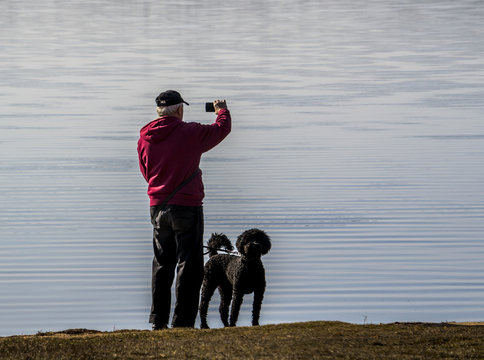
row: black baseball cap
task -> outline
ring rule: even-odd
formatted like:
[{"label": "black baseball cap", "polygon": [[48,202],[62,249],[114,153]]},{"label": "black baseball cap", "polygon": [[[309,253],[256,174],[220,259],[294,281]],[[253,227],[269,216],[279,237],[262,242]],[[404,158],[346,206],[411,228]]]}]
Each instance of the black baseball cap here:
[{"label": "black baseball cap", "polygon": [[174,90],[168,90],[161,93],[160,93],[156,99],[156,105],[159,107],[164,107],[181,103],[185,103],[186,105],[190,105],[185,101],[184,101],[179,92],[178,92]]}]

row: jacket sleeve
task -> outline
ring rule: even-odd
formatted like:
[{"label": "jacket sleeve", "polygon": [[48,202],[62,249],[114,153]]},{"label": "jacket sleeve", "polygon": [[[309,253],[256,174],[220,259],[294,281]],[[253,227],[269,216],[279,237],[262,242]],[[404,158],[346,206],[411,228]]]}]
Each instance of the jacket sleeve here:
[{"label": "jacket sleeve", "polygon": [[201,151],[204,152],[208,151],[217,145],[230,133],[231,129],[231,117],[230,113],[228,109],[221,109],[219,112],[215,122],[210,125],[201,125]]},{"label": "jacket sleeve", "polygon": [[139,139],[137,149],[138,153],[139,167],[141,172],[143,176],[147,182],[149,181],[148,177],[147,168],[146,164],[144,160],[144,151],[142,145],[142,141],[143,140]]}]

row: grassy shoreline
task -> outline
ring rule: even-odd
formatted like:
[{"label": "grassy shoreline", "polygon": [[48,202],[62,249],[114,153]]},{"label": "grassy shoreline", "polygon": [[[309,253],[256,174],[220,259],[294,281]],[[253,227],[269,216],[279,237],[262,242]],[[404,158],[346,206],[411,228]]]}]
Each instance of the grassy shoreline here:
[{"label": "grassy shoreline", "polygon": [[478,322],[475,326],[453,323],[434,324],[430,323],[401,323],[374,325],[358,325],[339,322],[328,322],[316,321],[311,322],[204,330],[192,329],[173,329],[158,331],[134,330],[122,330],[111,332],[100,332],[92,330],[74,329],[53,333],[40,333],[36,335],[0,337],[0,359],[186,359],[484,359],[484,325]]}]

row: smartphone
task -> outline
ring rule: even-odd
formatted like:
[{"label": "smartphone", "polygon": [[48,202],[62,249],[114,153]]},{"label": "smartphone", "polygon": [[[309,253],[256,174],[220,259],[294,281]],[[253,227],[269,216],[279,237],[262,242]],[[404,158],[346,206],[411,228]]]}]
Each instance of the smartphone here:
[{"label": "smartphone", "polygon": [[208,112],[215,112],[215,108],[214,107],[213,102],[209,102],[205,103],[205,111]]}]

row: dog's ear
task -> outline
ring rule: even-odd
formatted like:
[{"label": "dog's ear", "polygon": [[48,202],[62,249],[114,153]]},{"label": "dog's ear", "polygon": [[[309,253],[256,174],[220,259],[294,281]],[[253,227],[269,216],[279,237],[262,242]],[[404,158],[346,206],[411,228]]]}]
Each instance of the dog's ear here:
[{"label": "dog's ear", "polygon": [[263,231],[262,230],[258,230],[257,235],[257,241],[262,245],[262,249],[261,251],[262,255],[264,255],[268,253],[270,251],[271,247],[271,241],[269,236]]},{"label": "dog's ear", "polygon": [[246,255],[245,253],[244,246],[247,242],[247,239],[245,235],[244,234],[246,233],[242,233],[242,234],[238,236],[236,243],[236,247],[238,251],[241,255]]}]

